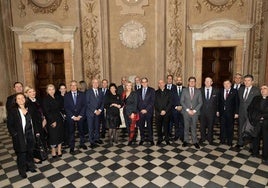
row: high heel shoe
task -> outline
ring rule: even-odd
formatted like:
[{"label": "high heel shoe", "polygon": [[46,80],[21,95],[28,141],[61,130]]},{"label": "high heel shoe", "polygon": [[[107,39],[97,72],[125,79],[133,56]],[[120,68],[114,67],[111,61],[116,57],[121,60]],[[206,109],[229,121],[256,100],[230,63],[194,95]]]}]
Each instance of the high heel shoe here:
[{"label": "high heel shoe", "polygon": [[57,158],[57,155],[52,155],[52,158]]},{"label": "high heel shoe", "polygon": [[62,154],[59,154],[56,156],[61,157],[62,157]]}]

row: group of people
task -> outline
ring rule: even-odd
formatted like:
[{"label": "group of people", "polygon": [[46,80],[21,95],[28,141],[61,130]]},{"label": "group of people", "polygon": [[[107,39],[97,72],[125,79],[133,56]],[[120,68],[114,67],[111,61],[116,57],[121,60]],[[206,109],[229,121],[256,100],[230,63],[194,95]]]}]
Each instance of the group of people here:
[{"label": "group of people", "polygon": [[[209,77],[205,78],[204,87],[196,89],[196,77],[188,77],[188,87],[183,86],[182,77],[176,77],[175,83],[172,75],[168,75],[166,81],[159,80],[157,90],[149,86],[149,82],[147,78],[136,77],[134,85],[125,77],[121,77],[121,85],[118,86],[114,83],[108,84],[108,80],[103,79],[100,84],[98,79],[93,79],[89,90],[85,81],[78,82],[74,80],[70,82],[70,89],[67,93],[66,84],[60,84],[57,90],[53,84],[49,84],[46,89],[47,95],[41,99],[37,97],[35,89],[29,86],[24,87],[19,81],[14,84],[15,95],[8,96],[6,106],[8,114],[7,123],[8,129],[12,137],[14,149],[17,155],[17,162],[19,173],[23,178],[27,177],[26,171],[36,172],[34,163],[41,163],[42,161],[34,156],[33,149],[37,139],[41,141],[45,147],[50,149],[53,158],[62,156],[62,145],[70,148],[69,152],[75,155],[75,133],[77,128],[79,135],[79,148],[84,150],[88,148],[85,144],[87,140],[85,135],[88,134],[88,140],[92,149],[103,143],[103,139],[108,131],[108,143],[111,147],[114,143],[118,143],[118,127],[125,122],[129,146],[136,142],[138,129],[140,134],[140,140],[138,144],[143,145],[146,141],[151,146],[155,145],[153,130],[153,120],[155,120],[157,135],[156,145],[170,144],[171,139],[175,141],[181,139],[183,148],[190,145],[190,137],[194,146],[198,150],[206,141],[213,146],[213,138],[215,119],[219,116],[220,124],[220,143],[233,146],[234,122],[237,118],[239,123],[238,139],[236,147],[238,149],[244,145],[243,134],[245,123],[248,119],[255,128],[256,134],[252,139],[251,146],[253,156],[259,156],[260,140],[263,139],[262,150],[262,157],[264,162],[268,164],[268,85],[262,85],[260,90],[253,85],[254,81],[252,75],[247,75],[235,74],[233,85],[230,79],[223,82],[223,88],[213,87],[213,80]],[[197,125],[199,119],[201,138],[197,139]]]}]

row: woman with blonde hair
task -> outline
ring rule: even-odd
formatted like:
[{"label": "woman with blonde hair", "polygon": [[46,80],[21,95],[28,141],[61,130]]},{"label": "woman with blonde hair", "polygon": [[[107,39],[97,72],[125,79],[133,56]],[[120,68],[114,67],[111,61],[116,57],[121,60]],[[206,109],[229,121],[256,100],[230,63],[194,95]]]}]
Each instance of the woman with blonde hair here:
[{"label": "woman with blonde hair", "polygon": [[60,105],[58,101],[56,100],[55,95],[55,87],[53,84],[49,84],[46,89],[47,95],[43,100],[43,104],[44,114],[46,118],[47,122],[48,134],[48,142],[51,147],[51,153],[53,158],[60,157],[62,156],[61,145],[63,141],[63,119],[60,110]]},{"label": "woman with blonde hair", "polygon": [[[43,113],[43,111],[40,100],[36,97],[36,91],[33,87],[29,86],[27,86],[24,88],[24,92],[27,98],[28,98],[27,102],[28,110],[31,116],[36,140],[40,139],[41,142],[44,147],[47,148],[46,139],[45,139],[47,131],[46,128],[46,119]],[[39,159],[34,153],[34,159],[35,163],[42,163],[42,159]]]},{"label": "woman with blonde hair", "polygon": [[136,121],[138,121],[137,104],[137,95],[135,91],[133,89],[132,82],[128,81],[126,83],[125,89],[122,95],[122,99],[124,104],[123,108],[123,112],[126,125],[129,136],[129,140],[128,145],[132,145],[135,135]]}]

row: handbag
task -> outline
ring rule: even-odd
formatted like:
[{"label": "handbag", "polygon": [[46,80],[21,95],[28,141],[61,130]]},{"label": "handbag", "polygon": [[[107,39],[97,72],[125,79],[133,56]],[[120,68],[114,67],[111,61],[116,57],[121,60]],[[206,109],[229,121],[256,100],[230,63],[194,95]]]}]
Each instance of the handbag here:
[{"label": "handbag", "polygon": [[243,126],[242,131],[242,138],[245,140],[249,140],[253,138],[253,137],[257,137],[257,134],[258,136],[260,130],[259,127],[260,126],[253,126],[249,119],[250,118],[247,118]]},{"label": "handbag", "polygon": [[36,142],[35,147],[33,151],[33,155],[35,159],[36,158],[42,161],[46,160],[48,157],[48,155],[40,138],[40,136],[36,137]]}]

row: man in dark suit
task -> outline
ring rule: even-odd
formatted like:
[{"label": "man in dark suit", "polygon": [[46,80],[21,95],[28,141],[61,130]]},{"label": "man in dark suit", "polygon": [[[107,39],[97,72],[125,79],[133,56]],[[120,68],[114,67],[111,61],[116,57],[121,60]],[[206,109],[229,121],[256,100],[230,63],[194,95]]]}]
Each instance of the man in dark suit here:
[{"label": "man in dark suit", "polygon": [[[167,89],[171,91],[173,94],[176,90],[176,85],[173,84],[173,76],[171,75],[167,75],[167,79],[166,82],[167,82],[165,86],[165,89]],[[173,116],[171,115],[168,128],[169,137],[170,137],[174,136],[172,134],[173,122],[174,124]]]},{"label": "man in dark suit", "polygon": [[152,125],[154,106],[155,95],[155,91],[152,87],[148,87],[148,79],[146,78],[142,78],[141,81],[142,85],[142,89],[137,90],[138,105],[138,109],[140,117],[139,121],[137,123],[140,130],[141,140],[139,144],[139,145],[143,145],[143,144],[145,140],[145,122],[146,122],[148,133],[148,140],[152,146],[153,144],[154,146],[153,135],[153,130]]},{"label": "man in dark suit", "polygon": [[80,143],[79,147],[83,149],[87,149],[87,146],[83,143],[85,143],[84,129],[83,124],[84,126],[85,112],[85,96],[84,92],[78,91],[77,86],[77,81],[73,80],[70,85],[70,91],[65,94],[64,97],[64,107],[66,114],[66,121],[69,131],[69,139],[70,153],[74,155],[75,139],[75,126],[77,123],[80,139]]},{"label": "man in dark suit", "polygon": [[99,84],[99,82],[97,79],[93,79],[92,82],[92,88],[87,90],[86,95],[86,113],[88,126],[89,132],[89,141],[91,145],[92,149],[93,148],[97,146],[97,144],[101,144],[103,143],[101,139],[100,138],[100,115],[104,108],[103,97],[103,92],[102,94],[101,89],[98,88]]},{"label": "man in dark suit", "polygon": [[201,88],[201,92],[202,96],[203,104],[201,108],[200,115],[200,124],[201,122],[200,128],[201,136],[200,143],[202,143],[206,140],[208,140],[209,144],[213,145],[213,130],[217,109],[218,111],[218,91],[216,88],[212,87],[213,82],[212,78],[208,77],[206,77],[204,82],[205,86],[206,87]]},{"label": "man in dark suit", "polygon": [[230,80],[225,80],[223,83],[224,88],[222,88],[219,92],[219,96],[218,111],[217,116],[221,117],[220,118],[220,142],[221,144],[225,144],[227,139],[227,145],[232,146],[234,127],[234,119],[238,118],[238,113],[239,103],[238,94],[237,90],[233,88]]},{"label": "man in dark suit", "polygon": [[12,107],[12,103],[15,101],[13,101],[16,94],[18,93],[22,93],[23,91],[23,84],[20,82],[15,82],[13,85],[13,89],[15,92],[15,94],[13,94],[7,97],[6,106],[7,113]]},{"label": "man in dark suit", "polygon": [[142,88],[141,80],[139,76],[137,76],[136,75],[135,80],[134,90],[137,91],[137,90]]},{"label": "man in dark suit", "polygon": [[[166,89],[165,88],[165,83],[163,80],[159,80],[158,84],[159,88],[155,93],[155,120],[157,128],[157,132],[158,138],[157,145],[159,145],[162,143],[163,139],[163,135],[164,135],[166,144],[170,146],[168,128],[171,114],[172,102],[172,94],[170,90]],[[164,129],[164,134],[163,132]]]},{"label": "man in dark suit", "polygon": [[[104,138],[105,138],[106,128],[106,121],[104,111],[104,109],[101,113],[100,122],[101,126],[100,131],[101,129],[101,137]],[[108,89],[108,81],[107,79],[103,79],[102,82],[101,93],[102,91],[103,97],[103,101],[105,101],[105,99]]]},{"label": "man in dark suit", "polygon": [[[181,78],[180,76],[176,78],[176,90],[175,88],[172,92],[172,114],[173,120],[175,127],[175,134],[174,141],[178,140],[180,138],[183,143],[184,139],[184,122],[182,112],[182,107],[180,101],[180,99],[183,89],[186,87],[182,86],[182,76]],[[172,126],[169,133],[171,134],[172,130]]]},{"label": "man in dark suit", "polygon": [[244,83],[245,87],[239,89],[238,93],[239,99],[239,134],[238,141],[236,147],[238,149],[244,145],[244,142],[242,136],[242,132],[245,121],[246,122],[248,115],[247,110],[249,105],[252,101],[255,96],[260,95],[260,89],[255,86],[253,86],[254,80],[253,76],[251,75],[247,75],[245,76],[244,77]]},{"label": "man in dark suit", "polygon": [[200,110],[202,106],[203,102],[202,101],[202,95],[200,90],[195,87],[196,85],[196,78],[194,77],[189,77],[188,82],[188,87],[183,90],[180,101],[182,106],[183,111],[184,123],[184,138],[183,147],[185,147],[189,145],[189,129],[191,126],[191,130],[192,140],[194,145],[196,149],[200,148],[200,147],[197,140],[196,125],[197,127],[198,115],[200,114]]},{"label": "man in dark suit", "polygon": [[124,76],[122,77],[121,78],[121,85],[118,86],[117,92],[121,97],[123,92],[124,92],[126,83],[127,82],[127,78]]},{"label": "man in dark suit", "polygon": [[243,77],[240,73],[236,73],[233,78],[233,88],[237,90],[237,91],[241,88],[239,87],[244,87],[244,84],[242,82]]}]

